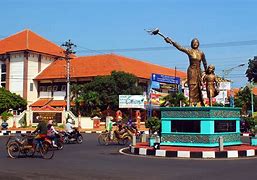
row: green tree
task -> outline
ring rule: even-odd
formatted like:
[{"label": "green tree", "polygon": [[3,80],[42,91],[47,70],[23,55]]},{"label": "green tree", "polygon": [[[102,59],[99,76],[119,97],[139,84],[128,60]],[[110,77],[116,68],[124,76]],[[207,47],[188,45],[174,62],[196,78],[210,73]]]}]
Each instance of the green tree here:
[{"label": "green tree", "polygon": [[248,69],[246,71],[246,77],[247,77],[249,82],[255,82],[256,84],[257,80],[257,57],[253,57],[255,58],[253,60],[249,59],[248,64]]},{"label": "green tree", "polygon": [[186,97],[185,97],[183,93],[172,93],[174,94],[170,94],[164,97],[163,100],[164,98],[164,103],[161,104],[161,106],[166,106],[179,107],[181,105],[188,105],[188,101]]},{"label": "green tree", "polygon": [[161,125],[161,122],[159,118],[157,117],[151,117],[147,119],[146,124],[145,124],[148,129],[149,127],[149,134],[151,135],[155,133],[155,132],[159,133]]},{"label": "green tree", "polygon": [[[242,87],[238,93],[237,97],[235,99],[235,105],[236,107],[240,107],[242,108],[241,112],[243,113],[241,114],[247,115],[247,111],[251,109],[251,91],[249,87],[247,86],[246,85],[243,89]],[[254,102],[256,108],[257,102],[257,98],[255,95],[254,98]]]},{"label": "green tree", "polygon": [[[118,108],[119,95],[131,95],[142,94],[143,92],[142,88],[137,86],[137,77],[129,73],[113,71],[111,75],[105,76],[98,76],[94,78],[94,80],[88,83],[84,84],[79,87],[74,87],[73,90],[76,90],[77,97],[74,96],[74,100],[77,105],[83,114],[97,113],[98,111],[107,109],[108,105],[113,110],[119,109]],[[75,94],[75,92],[72,93]]]},{"label": "green tree", "polygon": [[14,93],[12,93],[4,88],[0,88],[0,113],[4,112],[5,111],[9,111],[7,110],[12,109],[16,110],[20,108],[21,109],[26,109],[27,103],[21,96],[17,95]]}]

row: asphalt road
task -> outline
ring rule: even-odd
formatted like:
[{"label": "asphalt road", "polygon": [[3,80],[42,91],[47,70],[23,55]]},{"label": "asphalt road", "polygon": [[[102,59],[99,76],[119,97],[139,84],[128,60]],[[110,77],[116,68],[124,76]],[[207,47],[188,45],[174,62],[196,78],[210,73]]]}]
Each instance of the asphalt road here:
[{"label": "asphalt road", "polygon": [[108,146],[99,146],[97,142],[97,134],[87,134],[83,136],[85,140],[81,145],[73,144],[65,145],[64,149],[60,151],[56,151],[53,160],[46,160],[38,158],[28,158],[12,159],[8,158],[5,147],[6,137],[0,137],[0,180],[30,180],[35,179],[40,180],[48,179],[46,180],[59,179],[65,180],[70,179],[90,179],[109,179],[113,180],[118,179],[120,180],[125,179],[145,179],[192,180],[208,180],[257,179],[257,158],[233,160],[206,160],[184,159],[157,158],[153,157],[142,157],[121,155],[118,151],[123,147],[118,145]]}]

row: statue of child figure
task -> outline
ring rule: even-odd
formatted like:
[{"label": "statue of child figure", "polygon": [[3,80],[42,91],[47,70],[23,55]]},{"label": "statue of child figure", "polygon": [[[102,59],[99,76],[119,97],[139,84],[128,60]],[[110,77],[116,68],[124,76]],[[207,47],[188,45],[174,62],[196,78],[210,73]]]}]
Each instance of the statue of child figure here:
[{"label": "statue of child figure", "polygon": [[206,85],[207,96],[209,100],[209,106],[212,106],[212,98],[216,97],[219,93],[219,88],[218,90],[219,84],[216,77],[214,72],[215,68],[215,66],[213,65],[209,65],[207,68],[206,73],[203,77],[203,82],[207,84]]}]

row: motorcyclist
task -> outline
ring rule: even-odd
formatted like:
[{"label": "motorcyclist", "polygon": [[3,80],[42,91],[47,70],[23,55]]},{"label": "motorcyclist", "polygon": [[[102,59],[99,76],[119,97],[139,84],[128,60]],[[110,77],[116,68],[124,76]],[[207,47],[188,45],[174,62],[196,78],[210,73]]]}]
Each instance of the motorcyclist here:
[{"label": "motorcyclist", "polygon": [[113,118],[111,118],[107,125],[106,130],[106,131],[110,133],[110,139],[114,139],[113,138],[115,127],[114,126],[115,122]]},{"label": "motorcyclist", "polygon": [[126,132],[126,126],[122,121],[122,117],[120,116],[118,116],[118,118],[117,122],[113,125],[115,128],[113,128],[113,131],[116,137],[119,138],[120,138],[120,136]]},{"label": "motorcyclist", "polygon": [[53,120],[49,120],[48,122],[47,129],[47,137],[52,140],[52,143],[53,147],[57,147],[57,139],[56,134],[59,134],[57,130],[56,131],[53,125]]},{"label": "motorcyclist", "polygon": [[72,122],[73,122],[71,118],[70,117],[67,121],[67,123],[65,125],[65,129],[66,133],[68,133],[71,138],[74,132],[74,128]]},{"label": "motorcyclist", "polygon": [[47,135],[47,125],[45,121],[43,120],[41,116],[36,116],[37,121],[39,122],[36,129],[31,133],[33,134],[37,133],[36,138],[35,136],[35,140],[37,140],[44,139]]}]

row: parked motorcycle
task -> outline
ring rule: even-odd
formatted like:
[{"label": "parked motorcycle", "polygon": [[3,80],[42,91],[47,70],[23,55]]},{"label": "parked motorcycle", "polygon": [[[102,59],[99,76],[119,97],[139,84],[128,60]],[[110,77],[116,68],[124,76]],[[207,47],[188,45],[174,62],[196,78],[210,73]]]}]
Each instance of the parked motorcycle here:
[{"label": "parked motorcycle", "polygon": [[65,144],[72,143],[76,143],[81,144],[83,141],[83,137],[80,132],[79,132],[77,128],[74,128],[74,131],[72,133],[64,132],[63,135],[63,140]]}]

